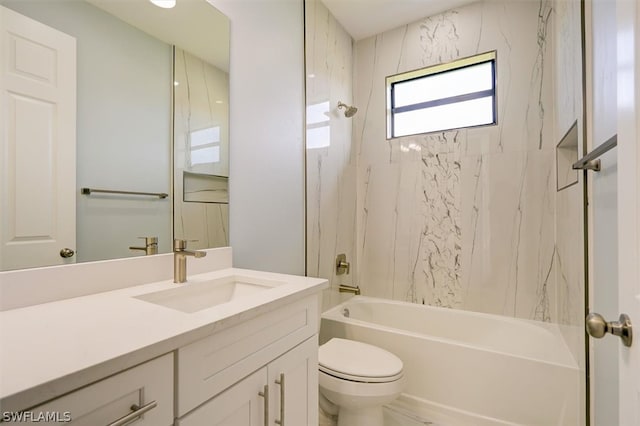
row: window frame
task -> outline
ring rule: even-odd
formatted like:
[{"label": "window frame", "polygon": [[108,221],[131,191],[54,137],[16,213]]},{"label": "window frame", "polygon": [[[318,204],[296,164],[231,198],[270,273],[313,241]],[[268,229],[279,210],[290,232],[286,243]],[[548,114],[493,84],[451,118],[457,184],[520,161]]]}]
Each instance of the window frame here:
[{"label": "window frame", "polygon": [[[498,121],[497,102],[497,51],[494,50],[480,54],[458,59],[447,63],[439,64],[386,77],[385,81],[386,89],[386,139],[389,140],[417,135],[436,133],[460,129],[474,128],[497,125]],[[427,101],[395,108],[394,88],[395,84],[408,82],[426,77],[453,71],[484,63],[491,63],[493,76],[491,89]],[[394,114],[399,113],[424,109],[488,97],[492,96],[493,119],[491,123],[476,125],[443,129],[436,130],[399,136],[395,136],[394,121]]]}]

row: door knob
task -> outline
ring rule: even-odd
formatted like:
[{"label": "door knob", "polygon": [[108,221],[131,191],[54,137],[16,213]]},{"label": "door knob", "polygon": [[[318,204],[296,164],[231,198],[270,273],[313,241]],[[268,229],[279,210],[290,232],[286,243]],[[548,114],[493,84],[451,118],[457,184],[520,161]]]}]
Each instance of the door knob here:
[{"label": "door knob", "polygon": [[602,315],[595,313],[590,313],[586,318],[586,330],[589,335],[595,338],[602,338],[608,332],[621,338],[625,346],[630,347],[632,343],[632,326],[629,316],[625,314],[621,314],[618,321],[607,322]]},{"label": "door knob", "polygon": [[68,258],[73,257],[75,253],[74,250],[73,250],[69,248],[64,248],[60,250],[60,256],[64,258]]}]

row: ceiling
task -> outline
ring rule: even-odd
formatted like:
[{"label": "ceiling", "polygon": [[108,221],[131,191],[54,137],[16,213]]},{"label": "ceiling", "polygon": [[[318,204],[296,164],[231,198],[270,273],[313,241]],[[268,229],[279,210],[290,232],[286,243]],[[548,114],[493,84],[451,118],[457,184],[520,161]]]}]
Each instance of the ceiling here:
[{"label": "ceiling", "polygon": [[350,35],[357,41],[415,21],[427,16],[431,16],[462,5],[471,3],[476,0],[321,0]]},{"label": "ceiling", "polygon": [[86,0],[94,5],[166,43],[175,45],[199,57],[209,63],[225,71],[229,71],[229,19],[204,0],[179,0],[173,9],[165,9],[155,6],[147,0],[127,0],[123,1],[105,0]]}]

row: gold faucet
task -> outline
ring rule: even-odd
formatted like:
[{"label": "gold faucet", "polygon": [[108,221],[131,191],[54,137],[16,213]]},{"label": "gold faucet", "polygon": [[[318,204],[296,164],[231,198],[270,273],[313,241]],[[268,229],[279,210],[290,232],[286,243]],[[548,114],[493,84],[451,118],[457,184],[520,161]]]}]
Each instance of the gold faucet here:
[{"label": "gold faucet", "polygon": [[355,285],[357,286],[341,285],[343,284],[339,285],[339,292],[342,293],[351,293],[355,295],[360,295],[361,293],[359,286]]},{"label": "gold faucet", "polygon": [[174,256],[174,283],[183,283],[187,281],[187,264],[186,257],[191,256],[198,258],[205,257],[207,252],[201,251],[190,251],[186,250],[187,240],[175,239],[173,248]]},{"label": "gold faucet", "polygon": [[137,237],[145,240],[145,247],[140,247],[130,246],[129,249],[132,250],[137,250],[144,251],[146,255],[152,255],[158,253],[158,237]]}]

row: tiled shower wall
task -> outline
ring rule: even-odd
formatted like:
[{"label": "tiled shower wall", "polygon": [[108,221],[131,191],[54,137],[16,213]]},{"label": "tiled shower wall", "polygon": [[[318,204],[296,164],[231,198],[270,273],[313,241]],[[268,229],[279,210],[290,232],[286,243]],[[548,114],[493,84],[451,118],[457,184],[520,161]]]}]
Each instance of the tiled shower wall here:
[{"label": "tiled shower wall", "polygon": [[[578,2],[509,2],[484,1],[451,10],[354,43],[352,65],[351,40],[319,1],[307,1],[307,105],[331,100],[329,147],[307,149],[308,275],[330,278],[335,285],[337,278],[332,271],[334,255],[344,250],[357,267],[348,279],[359,285],[365,295],[541,320],[573,324],[581,311],[581,204],[578,184],[556,193],[556,144],[581,113],[579,10]],[[386,140],[385,80],[387,76],[496,49],[498,60],[498,125],[472,129]],[[351,89],[347,74],[353,66],[353,101],[360,111],[349,121],[335,111],[336,101],[348,99]],[[337,303],[334,293],[324,306]]]},{"label": "tiled shower wall", "polygon": [[[473,4],[430,17],[356,43],[355,92],[363,113],[355,122],[355,142],[358,148],[358,263],[361,285],[367,294],[419,303],[549,321],[555,314],[555,266],[554,258],[555,222],[555,141],[553,137],[553,103],[551,34],[553,16],[550,2],[485,2]],[[385,101],[384,78],[390,75],[493,50],[497,50],[498,126],[400,138],[389,141],[385,139]]]},{"label": "tiled shower wall", "polygon": [[[574,184],[556,193],[556,228],[555,267],[557,294],[557,317],[552,320],[559,323],[566,340],[581,370],[585,369],[584,339],[585,301],[585,248],[583,176],[582,172],[574,172]],[[578,128],[578,142],[576,157],[582,157],[584,148],[583,113],[581,18],[580,3],[576,1],[556,1],[554,5],[555,35],[554,52],[554,141],[559,141],[574,122]],[[585,394],[585,383],[581,382],[581,394]],[[579,412],[586,413],[582,406]],[[559,175],[564,171],[558,170]]]},{"label": "tiled shower wall", "polygon": [[353,40],[319,0],[306,1],[305,11],[306,55],[307,124],[306,176],[307,174],[307,275],[326,278],[330,280],[330,288],[324,291],[323,300],[325,309],[338,303],[341,297],[336,288],[341,284],[354,285],[358,284],[356,267],[351,268],[350,274],[336,275],[335,260],[337,254],[344,253],[347,257],[347,261],[354,265],[356,253],[355,246],[356,208],[356,160],[352,136],[353,119],[348,118],[336,107],[340,101],[349,105],[353,104],[352,85]]}]

